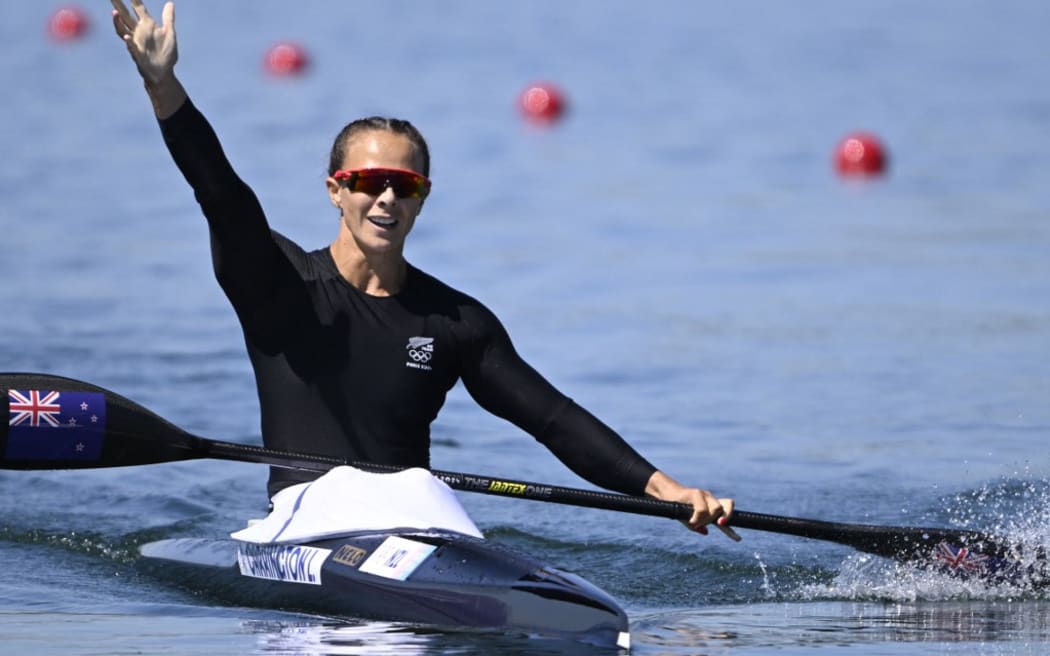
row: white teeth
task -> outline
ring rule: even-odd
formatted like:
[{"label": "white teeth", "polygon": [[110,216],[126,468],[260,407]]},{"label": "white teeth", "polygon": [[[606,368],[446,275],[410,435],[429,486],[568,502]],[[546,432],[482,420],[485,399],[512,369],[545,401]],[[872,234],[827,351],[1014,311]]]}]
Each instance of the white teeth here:
[{"label": "white teeth", "polygon": [[397,222],[395,219],[388,217],[368,217],[370,221],[376,224],[383,226],[389,226],[393,225]]}]

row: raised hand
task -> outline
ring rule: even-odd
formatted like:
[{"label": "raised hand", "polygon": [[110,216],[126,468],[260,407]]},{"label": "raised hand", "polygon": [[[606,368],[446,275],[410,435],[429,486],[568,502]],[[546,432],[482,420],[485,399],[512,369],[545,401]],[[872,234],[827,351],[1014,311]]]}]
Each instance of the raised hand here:
[{"label": "raised hand", "polygon": [[111,0],[113,7],[113,23],[117,34],[125,43],[131,56],[144,80],[148,86],[161,84],[173,78],[173,70],[178,57],[177,45],[174,24],[174,3],[169,1],[164,4],[159,26],[151,16],[141,0],[130,0],[134,13],[129,10],[122,0]]}]

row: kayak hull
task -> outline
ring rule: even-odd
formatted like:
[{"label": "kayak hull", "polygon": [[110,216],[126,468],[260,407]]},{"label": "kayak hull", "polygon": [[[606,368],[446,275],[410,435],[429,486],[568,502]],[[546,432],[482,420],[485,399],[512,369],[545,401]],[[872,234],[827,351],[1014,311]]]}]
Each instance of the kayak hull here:
[{"label": "kayak hull", "polygon": [[568,639],[603,645],[629,646],[628,619],[613,597],[578,576],[557,569],[531,557],[483,540],[457,533],[408,529],[401,531],[363,532],[301,544],[256,544],[227,539],[179,538],[149,543],[140,547],[143,567],[151,574],[177,583],[181,586],[233,604],[315,613],[330,617],[355,617],[459,629],[508,632]]}]

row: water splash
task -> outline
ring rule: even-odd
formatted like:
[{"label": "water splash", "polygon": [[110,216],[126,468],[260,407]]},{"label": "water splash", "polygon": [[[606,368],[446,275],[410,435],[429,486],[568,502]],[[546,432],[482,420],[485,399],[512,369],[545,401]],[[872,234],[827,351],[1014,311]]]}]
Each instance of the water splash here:
[{"label": "water splash", "polygon": [[767,566],[763,561],[760,553],[755,552],[754,555],[762,574],[762,583],[759,589],[765,594],[767,598],[771,599],[775,598],[776,594],[771,582],[769,572]]},{"label": "water splash", "polygon": [[122,563],[132,562],[137,556],[137,552],[131,544],[114,543],[104,536],[88,532],[70,531],[63,533],[54,533],[37,529],[19,531],[9,527],[1,527],[0,532],[0,541],[25,544],[41,544],[59,548],[72,552],[94,556]]},{"label": "water splash", "polygon": [[93,531],[77,530],[57,531],[40,528],[31,528],[15,526],[0,526],[0,542],[8,542],[13,544],[44,545],[57,548],[70,553],[84,555],[121,564],[131,564],[139,559],[138,547],[144,543],[163,538],[186,531],[187,526],[191,528],[196,525],[195,521],[187,520],[180,522],[175,522],[167,526],[149,528],[122,535],[113,536]]},{"label": "water splash", "polygon": [[803,600],[832,599],[905,602],[978,600],[993,601],[1050,600],[1047,553],[1050,542],[1050,481],[1009,479],[949,497],[940,509],[926,513],[922,521],[946,523],[953,528],[977,530],[1000,539],[1015,549],[1019,574],[1004,580],[991,580],[974,577],[966,578],[935,570],[928,570],[866,554],[855,553],[844,559],[831,582],[802,583],[796,591]]}]

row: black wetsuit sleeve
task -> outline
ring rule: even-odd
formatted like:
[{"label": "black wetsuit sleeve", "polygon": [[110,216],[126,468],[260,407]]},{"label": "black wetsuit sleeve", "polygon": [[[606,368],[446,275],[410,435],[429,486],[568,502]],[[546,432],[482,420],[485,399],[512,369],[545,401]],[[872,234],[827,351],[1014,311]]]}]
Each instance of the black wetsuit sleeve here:
[{"label": "black wetsuit sleeve", "polygon": [[164,140],[177,166],[191,187],[209,225],[215,274],[246,328],[251,327],[253,314],[268,304],[281,286],[282,278],[292,280],[296,276],[274,240],[259,201],[252,190],[238,176],[229,162],[212,127],[188,99],[172,116],[159,122]]},{"label": "black wetsuit sleeve", "polygon": [[462,378],[467,391],[486,410],[513,423],[532,435],[574,472],[595,485],[627,494],[642,495],[649,478],[657,469],[635,451],[620,435],[559,391],[519,356],[505,330],[496,317],[487,312],[480,319],[485,323],[480,332],[479,340],[464,366]]}]

